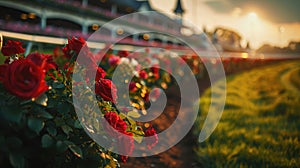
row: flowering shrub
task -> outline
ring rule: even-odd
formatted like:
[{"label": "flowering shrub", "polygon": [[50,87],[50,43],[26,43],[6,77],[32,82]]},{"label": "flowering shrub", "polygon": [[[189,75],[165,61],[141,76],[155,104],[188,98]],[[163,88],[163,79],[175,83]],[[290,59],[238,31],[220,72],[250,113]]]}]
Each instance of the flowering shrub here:
[{"label": "flowering shrub", "polygon": [[[83,119],[94,127],[88,128],[98,132],[99,128],[103,128],[103,134],[115,139],[111,145],[121,153],[131,154],[134,150],[135,143],[142,143],[144,137],[152,137],[144,140],[150,151],[159,141],[156,131],[150,123],[148,128],[144,128],[140,123],[136,123],[133,119],[147,114],[147,107],[160,96],[160,90],[154,89],[150,97],[150,91],[156,87],[166,89],[174,82],[170,73],[177,74],[183,78],[186,72],[182,69],[171,65],[180,65],[187,63],[198,78],[208,75],[203,64],[206,63],[212,66],[223,63],[226,72],[233,72],[239,69],[239,65],[247,68],[255,65],[262,60],[247,61],[241,58],[232,58],[224,59],[220,62],[213,59],[200,59],[194,55],[186,55],[179,57],[175,57],[170,53],[163,51],[156,53],[150,53],[148,48],[145,52],[131,53],[127,51],[120,51],[116,53],[111,50],[107,52],[101,51],[97,54],[93,54],[88,47],[84,39],[72,37],[62,49],[56,47],[52,55],[34,52],[25,57],[23,54],[25,50],[21,42],[13,41],[8,41],[1,51],[5,58],[4,64],[0,65],[0,167],[40,167],[44,166],[51,167],[119,167],[118,160],[126,163],[128,156],[115,154],[105,149],[92,140],[80,123]],[[82,107],[88,107],[88,111],[83,111],[84,115],[81,119],[74,110],[78,109],[72,99],[74,94],[79,97],[89,97],[81,102]],[[90,121],[90,115],[94,118],[104,118],[109,125]],[[112,79],[114,75],[119,73],[124,80],[114,83]],[[96,95],[96,102],[92,102],[96,106],[86,106],[92,99],[90,95]],[[77,81],[72,79],[73,72],[83,79]],[[80,92],[74,92],[71,88],[82,88]],[[102,60],[99,65],[95,62],[101,58]],[[122,91],[129,89],[129,95]],[[96,107],[100,109],[100,113],[95,112]],[[121,133],[128,136],[117,136]],[[80,51],[82,57],[77,57]],[[82,65],[75,69],[75,65]],[[117,109],[117,105],[122,108]],[[94,88],[95,93],[91,92]],[[91,76],[95,76],[92,80]]]},{"label": "flowering shrub", "polygon": [[[0,65],[0,123],[1,127],[0,132],[0,163],[1,167],[41,167],[46,165],[49,167],[119,167],[118,160],[125,162],[129,156],[121,156],[106,150],[92,140],[86,133],[81,125],[75,112],[74,104],[72,98],[72,76],[75,64],[85,65],[86,68],[80,69],[80,73],[89,75],[92,71],[96,71],[96,75],[95,79],[86,78],[84,81],[91,87],[95,86],[95,92],[97,99],[97,104],[101,111],[101,114],[94,114],[106,119],[111,127],[106,127],[103,124],[105,134],[109,134],[116,139],[118,139],[117,144],[113,144],[120,152],[129,154],[133,152],[135,143],[140,143],[142,136],[150,136],[154,135],[154,140],[147,143],[150,150],[158,141],[155,129],[152,127],[145,130],[131,119],[128,110],[120,111],[114,106],[123,100],[117,95],[118,91],[115,85],[111,80],[110,77],[113,72],[108,67],[112,66],[119,63],[115,58],[99,66],[95,63],[96,57],[89,49],[85,41],[81,38],[74,38],[74,36],[62,50],[62,52],[55,50],[55,56],[43,54],[35,52],[30,54],[26,57],[23,54],[25,50],[20,42],[12,41],[8,41],[2,49],[2,53],[6,58],[5,64]],[[144,94],[143,98],[145,98],[145,91],[137,92],[140,88],[149,89],[136,78],[135,81],[135,86],[131,86],[131,93],[135,95]],[[114,130],[130,136],[120,137],[114,134]],[[83,52],[85,59],[79,59],[75,62],[79,52]],[[87,91],[83,93],[74,93],[80,96],[88,93],[90,89],[86,89]],[[79,87],[83,84],[79,82],[74,84]]]}]

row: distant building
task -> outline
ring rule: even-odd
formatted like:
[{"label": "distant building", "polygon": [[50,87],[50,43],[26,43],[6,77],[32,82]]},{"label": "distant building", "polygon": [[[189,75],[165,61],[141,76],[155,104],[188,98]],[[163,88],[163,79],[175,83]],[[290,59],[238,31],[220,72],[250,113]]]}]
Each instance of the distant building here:
[{"label": "distant building", "polygon": [[[5,0],[0,0],[0,30],[4,31],[24,33],[34,35],[41,35],[53,37],[60,37],[81,36],[88,38],[92,33],[100,28],[104,24],[117,17],[135,12],[151,11],[155,11],[151,6],[148,0],[25,0],[13,0],[9,1]],[[149,43],[155,46],[164,46],[168,45],[174,47],[181,47],[185,44],[175,38],[170,37],[173,36],[179,37],[182,36],[197,41],[200,36],[196,34],[189,36],[182,33],[180,30],[190,28],[182,24],[181,19],[178,25],[178,18],[172,18],[159,12],[154,14],[141,13],[134,15],[120,26],[116,26],[105,29],[105,36],[101,38],[101,42],[108,42],[122,34],[132,34],[131,30],[127,27],[132,26],[137,29],[153,31],[154,32],[158,31],[164,33],[169,34],[172,36],[167,36],[160,34],[149,34],[146,36],[142,34],[130,36],[123,40],[121,43],[135,45],[149,45]],[[184,12],[180,0],[178,0],[175,8],[174,13],[181,18]],[[205,43],[203,40],[203,44],[198,45],[205,47]]]},{"label": "distant building", "polygon": [[185,11],[182,6],[181,4],[181,0],[177,0],[176,6],[174,10],[173,9],[174,14],[176,14],[178,16],[177,20],[181,25],[182,23],[182,18]]}]

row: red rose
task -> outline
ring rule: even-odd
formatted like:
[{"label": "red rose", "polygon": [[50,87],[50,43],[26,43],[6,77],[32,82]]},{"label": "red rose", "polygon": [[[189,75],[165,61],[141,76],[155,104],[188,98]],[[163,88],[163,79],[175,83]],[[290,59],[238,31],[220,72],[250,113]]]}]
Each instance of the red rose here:
[{"label": "red rose", "polygon": [[155,79],[159,79],[160,76],[159,71],[160,68],[158,64],[157,64],[155,65],[154,65],[150,68],[153,73],[153,75]]},{"label": "red rose", "polygon": [[136,83],[132,81],[132,82],[129,83],[129,88],[130,92],[135,92],[137,90]]},{"label": "red rose", "polygon": [[145,132],[145,137],[147,137],[149,138],[145,139],[147,146],[149,150],[153,147],[158,143],[158,138],[157,134],[155,130],[151,125]]},{"label": "red rose", "polygon": [[127,162],[128,156],[121,155],[120,157],[122,162],[125,163]]},{"label": "red rose", "polygon": [[96,94],[100,95],[105,101],[110,101],[114,103],[116,103],[117,95],[117,91],[116,87],[112,82],[111,80],[107,79],[99,79],[101,80],[97,81],[96,80],[95,89]]},{"label": "red rose", "polygon": [[2,51],[3,55],[7,56],[11,56],[17,54],[24,53],[25,51],[26,50],[22,47],[22,43],[18,41],[16,41],[8,40],[8,41],[4,47],[3,45]]},{"label": "red rose", "polygon": [[116,137],[116,133],[115,135],[114,131],[115,130],[121,133],[125,133],[126,131],[127,126],[125,121],[122,120],[119,115],[118,115],[114,112],[106,112],[104,116],[104,117],[106,120],[110,125],[105,125],[104,128],[105,132],[109,134],[111,136]]},{"label": "red rose", "polygon": [[37,52],[35,52],[30,54],[25,58],[28,59],[29,59],[37,65],[41,67],[47,71],[50,69],[57,69],[57,65],[53,62],[53,59],[51,55],[47,54],[41,54]]},{"label": "red rose", "polygon": [[101,79],[104,79],[105,75],[106,77],[106,72],[100,67],[97,68],[96,76],[95,80],[98,81]]},{"label": "red rose", "polygon": [[125,57],[129,56],[130,52],[125,50],[121,50],[117,52],[119,53],[117,55],[121,57]]},{"label": "red rose", "polygon": [[145,97],[142,97],[145,102],[149,102],[150,101],[149,92],[146,92],[144,96]]},{"label": "red rose", "polygon": [[23,99],[28,99],[35,98],[39,96],[47,90],[48,90],[48,87],[44,79],[45,75],[42,68],[38,66],[30,60],[28,59],[20,59],[12,62],[11,64],[7,65],[5,75],[3,80],[3,84],[6,89],[13,94]]},{"label": "red rose", "polygon": [[67,58],[72,58],[73,54],[73,52],[79,53],[82,47],[87,46],[86,41],[81,37],[78,38],[72,37],[72,39],[68,39],[68,44],[62,49],[64,54]]},{"label": "red rose", "polygon": [[[128,132],[126,132],[127,125],[125,121],[121,119],[119,115],[118,115],[114,112],[106,112],[104,116],[104,117],[110,125],[111,126],[106,126],[105,124],[104,128],[105,132],[114,137],[117,138],[115,143],[114,143],[117,147],[120,153],[124,154],[125,155],[121,155],[121,159],[125,164],[128,157],[133,151],[134,147],[134,143],[133,134]],[[115,130],[125,135],[116,137],[116,133],[114,133],[114,130]]]},{"label": "red rose", "polygon": [[[87,77],[92,77],[96,80],[94,81],[99,81],[100,79],[104,79],[104,78],[106,75],[106,73],[102,68],[95,65],[96,66],[93,66],[87,67],[87,69],[86,73]],[[93,76],[93,74],[95,74],[96,72],[96,76]]]},{"label": "red rose", "polygon": [[111,55],[108,59],[108,61],[109,65],[114,66],[119,64],[120,62],[120,57],[119,56]]},{"label": "red rose", "polygon": [[149,78],[148,77],[148,75],[146,71],[145,70],[141,70],[139,73],[140,78],[145,79]]},{"label": "red rose", "polygon": [[29,59],[38,66],[43,67],[44,67],[44,66],[46,63],[46,57],[44,55],[37,52],[35,52],[30,54],[25,58],[28,59]]},{"label": "red rose", "polygon": [[47,71],[51,69],[56,69],[57,70],[58,69],[58,65],[54,62],[52,55],[47,54],[45,55],[46,59],[46,63],[45,70]]}]

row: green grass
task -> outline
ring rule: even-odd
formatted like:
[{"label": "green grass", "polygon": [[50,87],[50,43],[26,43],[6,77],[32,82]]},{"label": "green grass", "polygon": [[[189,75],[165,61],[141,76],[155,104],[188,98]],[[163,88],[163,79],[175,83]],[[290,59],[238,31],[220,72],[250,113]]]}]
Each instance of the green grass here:
[{"label": "green grass", "polygon": [[4,57],[0,51],[0,65],[4,63],[5,59],[6,59],[5,56]]},{"label": "green grass", "polygon": [[[221,119],[216,129],[210,137],[204,142],[199,145],[196,150],[198,160],[205,167],[296,167],[300,166],[300,92],[300,61],[292,61],[288,62],[283,62],[273,65],[266,66],[236,75],[227,78],[227,95],[225,108]],[[210,105],[211,100],[213,106],[218,104],[218,98],[211,99],[211,92],[208,88],[200,99],[200,115],[197,121],[195,133],[199,134],[203,123]]]},{"label": "green grass", "polygon": [[293,73],[290,75],[290,80],[292,84],[300,90],[300,66],[299,68],[291,72]]}]

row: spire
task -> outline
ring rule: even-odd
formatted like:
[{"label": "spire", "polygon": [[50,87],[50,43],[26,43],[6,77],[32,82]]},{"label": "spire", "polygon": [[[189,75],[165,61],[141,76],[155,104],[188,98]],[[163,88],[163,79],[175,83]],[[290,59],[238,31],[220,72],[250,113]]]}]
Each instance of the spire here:
[{"label": "spire", "polygon": [[182,7],[181,2],[181,0],[178,0],[177,3],[176,7],[173,12],[177,15],[178,15],[182,16],[185,11]]}]

